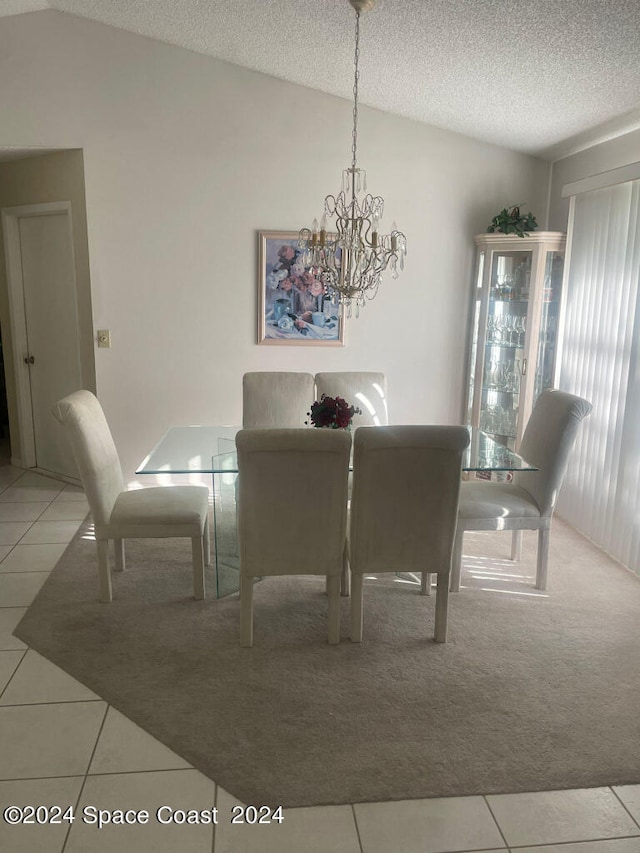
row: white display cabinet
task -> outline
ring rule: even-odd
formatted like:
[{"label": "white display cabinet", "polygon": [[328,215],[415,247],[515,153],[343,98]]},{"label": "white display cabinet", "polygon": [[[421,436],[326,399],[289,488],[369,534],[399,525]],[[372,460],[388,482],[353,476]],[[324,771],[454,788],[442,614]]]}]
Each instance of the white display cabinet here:
[{"label": "white display cabinet", "polygon": [[466,407],[468,423],[485,431],[504,445],[517,450],[535,399],[544,388],[553,386],[564,262],[565,235],[558,232],[531,232],[527,237],[494,233],[481,234],[474,238],[478,248],[471,318],[471,335]]}]

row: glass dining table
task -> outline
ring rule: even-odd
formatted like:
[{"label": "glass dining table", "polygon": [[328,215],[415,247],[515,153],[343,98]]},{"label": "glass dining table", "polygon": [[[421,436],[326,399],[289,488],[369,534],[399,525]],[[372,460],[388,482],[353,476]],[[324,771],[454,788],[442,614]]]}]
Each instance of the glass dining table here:
[{"label": "glass dining table", "polygon": [[[235,436],[242,428],[238,426],[194,426],[171,427],[136,469],[137,475],[210,475],[212,479],[213,511],[213,554],[215,562],[215,596],[221,598],[239,590],[239,561],[236,518],[236,479],[238,471]],[[538,470],[519,455],[497,442],[484,432],[474,427],[469,427],[470,442],[463,457],[462,471],[486,474],[500,472],[507,476],[509,472]]]}]

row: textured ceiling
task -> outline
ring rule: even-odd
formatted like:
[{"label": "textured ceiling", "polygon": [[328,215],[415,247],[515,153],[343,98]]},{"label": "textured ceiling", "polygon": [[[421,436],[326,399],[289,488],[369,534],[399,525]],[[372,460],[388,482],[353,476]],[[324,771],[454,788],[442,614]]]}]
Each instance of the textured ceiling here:
[{"label": "textured ceiling", "polygon": [[[640,0],[395,0],[379,0],[372,12],[363,13],[361,26],[360,97],[364,104],[551,160],[640,125]],[[0,16],[49,8],[81,16],[187,48],[287,80],[351,99],[353,66],[354,12],[346,0],[0,0]]]}]

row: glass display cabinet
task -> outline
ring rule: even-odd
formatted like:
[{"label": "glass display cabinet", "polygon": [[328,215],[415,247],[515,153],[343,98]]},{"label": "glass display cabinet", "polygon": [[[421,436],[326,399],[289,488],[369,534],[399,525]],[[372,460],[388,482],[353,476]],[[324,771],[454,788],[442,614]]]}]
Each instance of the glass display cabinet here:
[{"label": "glass display cabinet", "polygon": [[566,235],[558,232],[531,232],[527,238],[491,232],[474,237],[478,249],[471,319],[471,336],[466,409],[468,423],[484,431],[509,448],[517,450],[534,402],[541,391],[553,384]]}]

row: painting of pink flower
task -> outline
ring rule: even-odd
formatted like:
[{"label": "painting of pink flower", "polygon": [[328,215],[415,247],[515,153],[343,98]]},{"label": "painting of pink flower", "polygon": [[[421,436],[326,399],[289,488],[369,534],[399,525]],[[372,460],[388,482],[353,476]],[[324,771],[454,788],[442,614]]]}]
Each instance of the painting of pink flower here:
[{"label": "painting of pink flower", "polygon": [[314,277],[310,285],[310,292],[313,296],[317,296],[321,295],[324,291],[324,287],[322,283],[315,278]]},{"label": "painting of pink flower", "polygon": [[286,261],[290,261],[294,259],[295,255],[295,251],[293,247],[284,245],[278,250],[278,257],[282,260]]},{"label": "painting of pink flower", "polygon": [[[309,265],[307,255],[303,252],[298,233],[278,232],[259,232],[259,343],[296,343],[314,345],[344,345],[344,322],[338,310],[338,301],[328,301],[326,297],[329,291],[315,267]],[[341,409],[335,416],[342,423],[345,417]],[[319,322],[313,321],[315,314]]]}]

